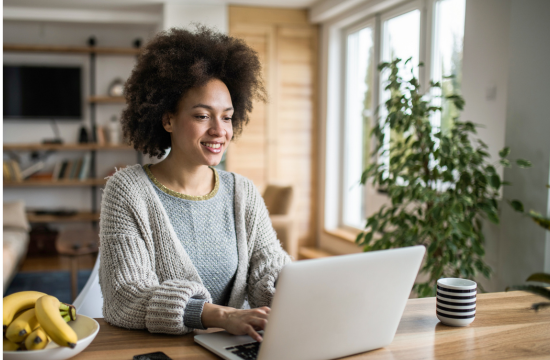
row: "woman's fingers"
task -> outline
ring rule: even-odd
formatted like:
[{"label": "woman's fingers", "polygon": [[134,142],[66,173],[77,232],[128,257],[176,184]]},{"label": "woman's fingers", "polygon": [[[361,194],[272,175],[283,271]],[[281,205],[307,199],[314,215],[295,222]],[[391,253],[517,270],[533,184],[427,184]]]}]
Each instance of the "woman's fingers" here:
[{"label": "woman's fingers", "polygon": [[248,335],[255,340],[259,342],[260,342],[263,340],[261,336],[257,333],[251,325],[248,325],[247,330]]},{"label": "woman's fingers", "polygon": [[260,328],[261,330],[265,329],[267,323],[267,319],[261,319],[257,318],[251,320],[250,323],[256,327]]}]

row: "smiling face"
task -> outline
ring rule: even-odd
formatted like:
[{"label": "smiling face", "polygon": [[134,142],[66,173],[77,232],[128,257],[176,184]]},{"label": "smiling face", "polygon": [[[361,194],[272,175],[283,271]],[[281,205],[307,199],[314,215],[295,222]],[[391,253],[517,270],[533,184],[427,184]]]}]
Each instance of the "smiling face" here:
[{"label": "smiling face", "polygon": [[190,89],[180,100],[175,114],[165,114],[163,121],[164,129],[170,133],[172,144],[171,154],[188,164],[197,166],[204,165],[213,166],[219,164],[226,149],[233,135],[232,121],[233,107],[230,94],[226,85],[218,79],[213,79],[203,86]]}]

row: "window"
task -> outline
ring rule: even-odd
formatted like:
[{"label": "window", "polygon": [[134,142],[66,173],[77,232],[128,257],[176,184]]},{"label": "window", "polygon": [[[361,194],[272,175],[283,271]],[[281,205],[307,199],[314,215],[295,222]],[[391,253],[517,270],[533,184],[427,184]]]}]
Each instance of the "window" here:
[{"label": "window", "polygon": [[[416,8],[410,9],[405,8],[400,12],[388,14],[382,18],[381,62],[390,62],[398,58],[402,60],[402,64],[401,76],[408,79],[412,70],[415,76],[418,77],[418,63],[421,61],[420,56],[420,35],[421,13],[420,9]],[[388,71],[386,70],[381,74],[379,88],[381,93],[380,110],[380,117],[385,118],[387,114],[385,106],[385,102],[390,99],[391,94],[384,88],[388,78]],[[389,150],[389,141],[392,136],[399,136],[396,134],[390,134],[389,127],[385,127],[385,142],[383,150]],[[389,155],[387,151],[385,154],[380,157],[379,161],[389,166]],[[412,61],[405,66],[405,61],[412,57]]]},{"label": "window", "polygon": [[[442,89],[433,89],[433,95],[441,95],[446,96],[455,93],[460,94],[462,75],[462,55],[464,31],[465,11],[465,0],[440,0],[435,3],[434,32],[431,74],[431,80],[442,83]],[[451,102],[445,102],[442,104],[441,99],[434,96],[434,105],[439,106],[443,105],[443,111],[434,115],[432,122],[434,126],[440,126],[443,130],[448,129],[450,120],[458,115],[458,111]],[[453,76],[447,79],[443,78]]]},{"label": "window", "polygon": [[359,182],[363,170],[369,162],[371,149],[370,144],[370,134],[372,118],[372,96],[374,65],[373,42],[373,25],[368,25],[357,30],[353,29],[347,36],[346,53],[347,52],[345,90],[345,128],[343,132],[344,136],[343,186],[342,226],[362,227],[365,219],[365,200],[363,188]]},{"label": "window", "polygon": [[[404,61],[412,56],[412,62],[402,69],[404,77],[409,77],[411,68],[426,90],[428,79],[443,81],[443,95],[460,92],[465,9],[465,0],[416,0],[366,18],[346,28],[342,28],[341,36],[343,59],[330,61],[340,61],[342,98],[338,100],[328,99],[328,101],[339,101],[339,112],[329,113],[327,121],[338,121],[339,135],[327,134],[327,148],[338,142],[339,162],[327,161],[327,176],[334,180],[333,174],[338,173],[338,181],[327,180],[326,197],[331,204],[338,204],[338,214],[325,210],[326,216],[335,216],[324,223],[339,227],[362,229],[366,218],[378,210],[388,200],[369,184],[365,187],[358,185],[362,172],[371,161],[372,144],[370,133],[374,121],[379,117],[385,117],[385,102],[391,94],[384,90],[387,75],[376,70],[378,63],[400,58]],[[449,120],[457,115],[457,109],[445,104],[443,114],[432,119],[434,126],[448,127]],[[338,199],[332,197],[331,189],[338,189]],[[389,145],[389,138],[399,134],[390,134],[388,129],[386,149]],[[419,69],[417,64],[426,61],[426,67]],[[382,162],[388,161],[382,155],[377,161]],[[378,114],[375,105],[379,103]]]}]

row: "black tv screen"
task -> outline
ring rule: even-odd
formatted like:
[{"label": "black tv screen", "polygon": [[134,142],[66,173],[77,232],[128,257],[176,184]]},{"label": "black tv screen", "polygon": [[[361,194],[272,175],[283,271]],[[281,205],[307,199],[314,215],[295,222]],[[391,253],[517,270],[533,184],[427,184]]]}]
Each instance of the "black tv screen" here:
[{"label": "black tv screen", "polygon": [[4,119],[50,119],[54,120],[61,119],[82,119],[82,92],[81,67],[24,66],[4,65],[3,92],[3,113]]}]

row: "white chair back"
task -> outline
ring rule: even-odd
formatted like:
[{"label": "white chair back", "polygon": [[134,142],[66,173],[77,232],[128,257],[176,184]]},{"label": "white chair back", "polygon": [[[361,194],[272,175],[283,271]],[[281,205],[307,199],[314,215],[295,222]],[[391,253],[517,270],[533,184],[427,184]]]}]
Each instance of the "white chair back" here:
[{"label": "white chair back", "polygon": [[76,308],[78,314],[86,315],[92,318],[103,318],[102,308],[103,306],[103,298],[99,282],[98,272],[100,261],[100,253],[98,253],[97,259],[91,274],[86,284],[75,300],[73,304]]}]

